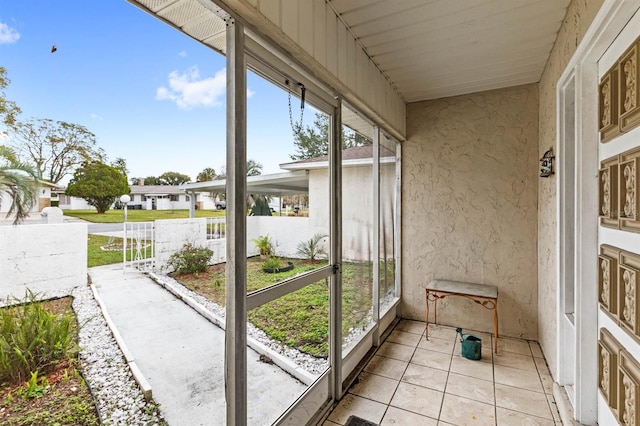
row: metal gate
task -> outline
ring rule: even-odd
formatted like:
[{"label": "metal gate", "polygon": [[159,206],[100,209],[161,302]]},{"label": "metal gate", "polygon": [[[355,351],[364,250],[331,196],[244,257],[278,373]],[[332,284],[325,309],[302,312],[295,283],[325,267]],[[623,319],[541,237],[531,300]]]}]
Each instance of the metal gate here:
[{"label": "metal gate", "polygon": [[128,269],[145,270],[152,270],[154,265],[154,222],[123,222],[124,229],[123,244],[123,266],[125,273]]}]

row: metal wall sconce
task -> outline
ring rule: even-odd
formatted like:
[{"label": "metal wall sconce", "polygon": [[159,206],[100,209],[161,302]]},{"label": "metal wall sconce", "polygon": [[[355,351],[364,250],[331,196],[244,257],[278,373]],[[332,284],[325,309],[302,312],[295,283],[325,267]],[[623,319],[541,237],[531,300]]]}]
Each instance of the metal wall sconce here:
[{"label": "metal wall sconce", "polygon": [[540,160],[540,177],[548,177],[554,173],[553,164],[555,157],[553,153],[553,148],[551,148],[547,151],[546,151]]}]

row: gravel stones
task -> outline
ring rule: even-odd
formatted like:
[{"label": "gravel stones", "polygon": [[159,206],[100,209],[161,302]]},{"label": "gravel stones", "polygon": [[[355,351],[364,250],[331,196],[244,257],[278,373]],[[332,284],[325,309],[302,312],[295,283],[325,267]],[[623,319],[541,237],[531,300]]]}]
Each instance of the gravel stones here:
[{"label": "gravel stones", "polygon": [[145,402],[142,392],[135,381],[121,351],[111,333],[89,286],[82,286],[74,289],[71,294],[74,298],[73,305],[78,321],[81,326],[79,331],[80,361],[85,379],[90,388],[103,424],[108,425],[162,425],[166,424],[155,402]]}]

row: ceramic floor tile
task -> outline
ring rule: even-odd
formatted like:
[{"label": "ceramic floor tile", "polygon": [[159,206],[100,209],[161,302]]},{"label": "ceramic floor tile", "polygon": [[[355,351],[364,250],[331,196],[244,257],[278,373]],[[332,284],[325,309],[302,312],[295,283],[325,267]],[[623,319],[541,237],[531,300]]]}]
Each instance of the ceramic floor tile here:
[{"label": "ceramic floor tile", "polygon": [[455,342],[454,340],[450,339],[442,339],[430,336],[428,340],[424,335],[422,337],[418,345],[418,348],[440,352],[448,354],[452,354]]},{"label": "ceramic floor tile", "polygon": [[520,339],[506,338],[499,338],[498,342],[499,344],[499,351],[503,351],[521,354],[524,355],[531,356],[532,354],[529,343],[528,341]]},{"label": "ceramic floor tile", "polygon": [[328,420],[324,421],[326,422],[323,422],[322,426],[329,426],[340,425],[337,423],[335,423]]},{"label": "ceramic floor tile", "polygon": [[329,416],[328,420],[341,425],[345,425],[350,415],[354,415],[374,423],[380,423],[381,420],[387,408],[387,405],[350,394],[346,394],[337,406]]},{"label": "ceramic floor tile", "polygon": [[495,384],[496,402],[497,406],[543,418],[553,420],[552,414],[547,399],[547,395],[541,393],[512,387],[500,384]]},{"label": "ceramic floor tile", "polygon": [[534,357],[540,358],[544,358],[544,356],[540,346],[538,342],[530,341],[529,340],[529,345],[531,350]]},{"label": "ceramic floor tile", "polygon": [[493,357],[494,364],[515,368],[531,371],[537,371],[536,364],[532,355],[527,355],[529,356],[508,352],[502,351],[501,352],[499,348],[499,353]]},{"label": "ceramic floor tile", "polygon": [[356,383],[349,390],[350,393],[379,402],[386,404],[389,403],[393,395],[398,384],[398,381],[396,380],[373,374],[365,373],[361,373],[358,378]]},{"label": "ceramic floor tile", "polygon": [[510,410],[498,407],[497,408],[497,426],[555,426],[555,422],[551,420],[541,418]]},{"label": "ceramic floor tile", "polygon": [[415,348],[408,346],[390,342],[384,342],[381,346],[376,353],[376,355],[383,356],[395,359],[402,361],[409,361],[413,355]]},{"label": "ceramic floor tile", "polygon": [[550,372],[547,366],[546,362],[544,358],[534,358],[535,363],[539,374],[543,374],[550,375]]},{"label": "ceramic floor tile", "polygon": [[494,372],[495,382],[498,383],[510,386],[534,391],[542,393],[544,390],[540,378],[537,371],[532,371],[513,368],[500,365],[494,365]]},{"label": "ceramic floor tile", "polygon": [[464,425],[495,426],[495,406],[472,400],[447,393],[444,397],[440,420],[455,425]]},{"label": "ceramic floor tile", "polygon": [[461,375],[454,373],[450,373],[446,386],[446,393],[493,405],[495,404],[494,393],[494,384],[492,381],[488,381],[472,377]]},{"label": "ceramic floor tile", "polygon": [[420,349],[416,349],[414,354],[411,359],[411,363],[412,363],[448,371],[450,366],[452,355],[433,351]]},{"label": "ceramic floor tile", "polygon": [[452,340],[456,338],[457,334],[456,329],[451,327],[439,325],[429,324],[429,331],[428,333],[429,337],[433,337]]},{"label": "ceramic floor tile", "polygon": [[432,418],[438,417],[443,396],[441,392],[407,383],[400,382],[395,394],[392,399],[390,405],[401,409]]},{"label": "ceramic floor tile", "polygon": [[402,361],[382,356],[375,355],[363,370],[368,372],[393,379],[399,380],[404,373],[408,365],[408,361]]},{"label": "ceramic floor tile", "polygon": [[553,384],[554,382],[552,376],[544,374],[539,374],[542,383],[543,389],[546,394],[552,394],[553,392]]},{"label": "ceramic floor tile", "polygon": [[491,381],[493,380],[493,366],[491,363],[478,361],[474,361],[461,357],[454,356],[451,363],[450,371],[456,373],[481,379]]},{"label": "ceramic floor tile", "polygon": [[416,334],[402,331],[398,330],[393,330],[387,339],[388,342],[392,342],[409,346],[416,347],[421,339],[421,335]]},{"label": "ceramic floor tile", "polygon": [[437,426],[438,422],[437,420],[394,407],[390,406],[384,416],[379,426],[396,426],[409,425],[432,426]]},{"label": "ceramic floor tile", "polygon": [[426,326],[424,322],[408,320],[401,320],[394,329],[397,330],[421,335],[425,333]]},{"label": "ceramic floor tile", "polygon": [[403,376],[401,381],[429,388],[443,392],[447,382],[449,372],[439,369],[433,368],[411,363],[408,367]]}]

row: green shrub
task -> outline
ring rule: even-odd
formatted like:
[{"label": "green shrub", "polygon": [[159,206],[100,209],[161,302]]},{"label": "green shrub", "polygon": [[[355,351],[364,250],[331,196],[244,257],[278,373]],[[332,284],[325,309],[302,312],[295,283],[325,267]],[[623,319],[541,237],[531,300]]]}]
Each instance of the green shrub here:
[{"label": "green shrub", "polygon": [[34,371],[46,373],[52,370],[59,362],[75,353],[77,349],[74,338],[73,318],[70,314],[58,315],[52,314],[45,310],[41,303],[36,302],[36,296],[29,290],[25,298],[20,305],[0,309],[0,383],[21,383],[28,379]]},{"label": "green shrub", "polygon": [[327,254],[321,241],[321,240],[328,236],[327,234],[315,233],[311,239],[307,241],[303,241],[298,245],[297,250],[298,253],[305,258],[312,260],[318,260],[321,256],[326,258]]},{"label": "green shrub", "polygon": [[280,268],[281,266],[281,262],[280,258],[274,257],[270,257],[263,262],[262,267],[264,269],[271,269],[275,270]]},{"label": "green shrub", "polygon": [[186,243],[181,250],[171,255],[168,261],[168,265],[172,267],[177,275],[187,274],[195,274],[206,271],[210,260],[213,254],[211,249],[204,247],[197,247],[190,243]]}]

